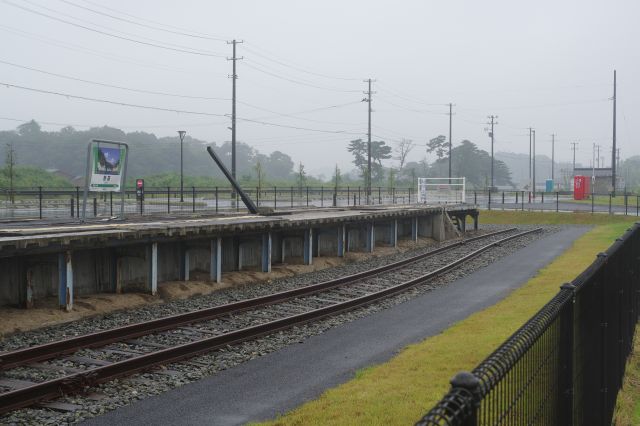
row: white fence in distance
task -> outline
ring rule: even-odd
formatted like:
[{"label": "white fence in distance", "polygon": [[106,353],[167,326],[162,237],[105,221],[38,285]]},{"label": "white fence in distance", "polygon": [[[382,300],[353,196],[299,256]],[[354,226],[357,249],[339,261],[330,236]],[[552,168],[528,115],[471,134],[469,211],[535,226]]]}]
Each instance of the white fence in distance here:
[{"label": "white fence in distance", "polygon": [[465,177],[459,177],[455,178],[418,178],[418,203],[435,204],[456,204],[465,203]]}]

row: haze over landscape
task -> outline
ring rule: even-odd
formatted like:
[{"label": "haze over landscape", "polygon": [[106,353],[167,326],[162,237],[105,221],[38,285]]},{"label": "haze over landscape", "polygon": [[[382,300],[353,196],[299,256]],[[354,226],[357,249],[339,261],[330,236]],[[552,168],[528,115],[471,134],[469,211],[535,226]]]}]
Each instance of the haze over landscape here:
[{"label": "haze over landscape", "polygon": [[[373,78],[373,140],[385,140],[389,146],[406,137],[418,145],[408,156],[414,162],[425,157],[424,143],[440,134],[448,135],[448,102],[453,102],[453,145],[467,139],[488,151],[487,115],[499,115],[495,133],[496,151],[528,153],[528,126],[537,129],[537,153],[550,156],[550,134],[556,133],[556,160],[571,161],[570,142],[578,142],[577,162],[590,164],[592,143],[602,144],[606,163],[611,159],[613,70],[618,69],[618,145],[623,159],[640,153],[633,141],[639,109],[640,86],[632,77],[640,72],[635,42],[640,36],[636,21],[640,8],[636,1],[594,2],[538,2],[526,5],[509,1],[399,2],[362,1],[309,3],[292,1],[164,2],[6,0],[1,2],[3,51],[0,59],[2,98],[0,129],[9,130],[33,118],[49,131],[70,125],[79,130],[107,125],[129,132],[141,131],[173,137],[180,128],[193,137],[220,145],[230,140],[231,75],[231,38],[245,41],[238,46],[238,139],[266,154],[279,149],[305,165],[310,173],[330,175],[336,163],[346,172],[354,168],[346,148],[350,140],[367,137],[367,113],[363,79]],[[117,102],[185,112],[177,112],[122,106]],[[116,104],[67,97],[60,94],[112,101]],[[33,92],[24,88],[55,92],[59,94]],[[137,91],[100,86],[95,82]]]}]

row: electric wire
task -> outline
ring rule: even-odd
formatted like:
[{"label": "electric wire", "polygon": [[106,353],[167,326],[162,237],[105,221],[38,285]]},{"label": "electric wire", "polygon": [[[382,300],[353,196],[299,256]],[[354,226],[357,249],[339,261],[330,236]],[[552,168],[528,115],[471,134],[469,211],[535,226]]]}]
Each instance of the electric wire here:
[{"label": "electric wire", "polygon": [[208,40],[221,41],[226,41],[226,39],[222,38],[215,37],[190,33],[179,31],[170,30],[163,28],[145,24],[129,19],[123,18],[104,12],[99,11],[88,7],[77,4],[68,0],[58,0],[64,3],[93,13],[111,18],[117,20],[146,28],[152,29],[178,35],[195,38]]},{"label": "electric wire", "polygon": [[39,73],[65,79],[99,86],[140,93],[180,98],[206,100],[211,100],[230,101],[230,98],[225,98],[201,96],[187,95],[172,93],[153,91],[122,86],[99,82],[51,72],[40,69],[13,63],[8,61],[0,60],[0,64],[3,64]]},{"label": "electric wire", "polygon": [[1,0],[6,4],[43,17],[93,32],[110,37],[156,48],[177,52],[191,54],[200,56],[225,58],[227,56],[211,52],[191,50],[163,45],[158,42],[149,42],[122,36],[80,24],[60,18],[13,3],[7,0]]}]

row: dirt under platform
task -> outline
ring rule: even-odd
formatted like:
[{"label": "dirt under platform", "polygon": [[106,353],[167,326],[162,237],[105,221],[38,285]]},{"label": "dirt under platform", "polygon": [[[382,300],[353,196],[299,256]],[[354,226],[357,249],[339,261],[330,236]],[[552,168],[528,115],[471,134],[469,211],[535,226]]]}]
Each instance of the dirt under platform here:
[{"label": "dirt under platform", "polygon": [[224,272],[222,283],[207,282],[205,274],[192,273],[192,281],[172,281],[159,283],[157,296],[141,293],[129,293],[121,294],[105,293],[76,297],[72,312],[66,312],[58,308],[57,298],[38,299],[33,309],[24,309],[5,307],[0,308],[0,339],[13,333],[26,331],[120,310],[129,309],[150,304],[159,304],[172,300],[207,294],[226,288],[241,285],[268,281],[338,266],[367,259],[387,256],[392,254],[435,244],[431,238],[421,238],[416,242],[404,240],[398,242],[398,248],[378,246],[374,253],[352,252],[347,253],[344,258],[332,257],[314,257],[312,265],[295,264],[273,265],[271,273],[252,271]]}]

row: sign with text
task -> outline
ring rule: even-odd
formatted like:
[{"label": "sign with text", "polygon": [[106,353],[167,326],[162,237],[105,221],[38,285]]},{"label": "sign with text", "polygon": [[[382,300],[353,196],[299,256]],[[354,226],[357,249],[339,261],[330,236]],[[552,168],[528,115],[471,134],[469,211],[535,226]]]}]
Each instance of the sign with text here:
[{"label": "sign with text", "polygon": [[121,190],[123,171],[127,153],[126,147],[120,144],[104,142],[93,143],[91,149],[89,191],[106,192],[120,192]]}]

